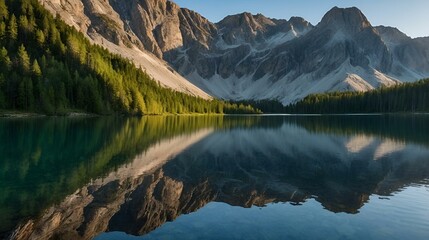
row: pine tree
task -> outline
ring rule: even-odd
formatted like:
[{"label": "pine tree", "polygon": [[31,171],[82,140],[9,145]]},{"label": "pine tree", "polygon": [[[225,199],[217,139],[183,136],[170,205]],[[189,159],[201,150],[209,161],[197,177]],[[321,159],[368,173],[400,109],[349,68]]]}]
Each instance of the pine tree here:
[{"label": "pine tree", "polygon": [[5,91],[6,100],[8,108],[15,109],[17,106],[16,101],[17,103],[17,97],[18,93],[17,88],[18,90],[18,78],[19,78],[16,72],[12,72],[6,79],[5,77],[5,88],[4,93]]},{"label": "pine tree", "polygon": [[6,23],[4,22],[0,22],[0,41],[2,41],[6,38],[7,34],[6,36],[7,33],[6,28]]},{"label": "pine tree", "polygon": [[33,62],[31,69],[32,73],[36,78],[40,78],[42,75],[42,73],[39,65],[37,60],[35,59]]},{"label": "pine tree", "polygon": [[138,91],[134,89],[132,92],[133,100],[133,111],[138,114],[144,114],[146,111],[147,113],[146,105],[142,96]]},{"label": "pine tree", "polygon": [[36,31],[36,40],[38,44],[38,45],[42,47],[44,45],[45,41],[45,35],[42,30],[40,30],[40,29]]},{"label": "pine tree", "polygon": [[20,10],[22,14],[31,16],[34,15],[33,8],[31,1],[27,0],[23,0],[25,1],[21,1],[21,5],[20,8],[21,8]]},{"label": "pine tree", "polygon": [[8,9],[4,0],[0,0],[0,21],[4,21],[8,19],[8,14],[9,16]]},{"label": "pine tree", "polygon": [[19,17],[19,21],[18,28],[21,32],[22,36],[22,38],[24,41],[28,41],[28,36],[31,32],[32,29],[31,28],[28,19],[26,15],[23,15]]},{"label": "pine tree", "polygon": [[3,72],[9,71],[11,67],[12,62],[11,61],[8,55],[8,52],[5,47],[2,47],[0,50],[0,70]]},{"label": "pine tree", "polygon": [[3,90],[5,86],[5,81],[4,76],[1,72],[0,74],[0,109],[4,109],[6,106],[6,99],[3,91],[1,90]]},{"label": "pine tree", "polygon": [[30,71],[30,58],[23,44],[21,44],[18,49],[17,56],[19,65],[24,74],[28,74]]},{"label": "pine tree", "polygon": [[21,109],[28,110],[32,110],[33,108],[34,103],[33,86],[32,82],[30,78],[26,77],[20,83],[18,89],[18,104]]},{"label": "pine tree", "polygon": [[63,112],[67,107],[67,100],[66,95],[65,86],[63,82],[60,82],[57,86],[54,92],[55,94],[55,107],[57,112]]},{"label": "pine tree", "polygon": [[9,22],[7,30],[8,32],[9,38],[14,41],[17,40],[18,36],[18,26],[16,18],[14,14],[12,14],[12,15]]}]

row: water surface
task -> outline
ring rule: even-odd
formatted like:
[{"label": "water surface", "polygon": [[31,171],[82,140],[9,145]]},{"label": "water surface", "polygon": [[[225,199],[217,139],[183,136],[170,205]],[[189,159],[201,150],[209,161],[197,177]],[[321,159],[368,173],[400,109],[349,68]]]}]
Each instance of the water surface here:
[{"label": "water surface", "polygon": [[0,119],[0,233],[15,239],[211,239],[398,239],[426,239],[429,235],[429,123],[429,115],[391,116],[248,116],[111,118],[66,118]]}]

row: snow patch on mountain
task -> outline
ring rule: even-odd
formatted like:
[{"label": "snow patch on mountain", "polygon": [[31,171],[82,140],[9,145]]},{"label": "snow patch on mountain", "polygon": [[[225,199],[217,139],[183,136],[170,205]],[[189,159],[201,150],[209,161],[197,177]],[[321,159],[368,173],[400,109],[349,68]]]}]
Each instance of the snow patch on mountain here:
[{"label": "snow patch on mountain", "polygon": [[293,30],[290,31],[286,33],[279,33],[273,36],[266,40],[266,43],[267,47],[271,47],[280,45],[281,44],[285,43],[294,39],[298,37],[300,35]]},{"label": "snow patch on mountain", "polygon": [[267,75],[259,79],[255,80],[248,76],[244,76],[240,78],[234,76],[224,79],[220,75],[216,75],[207,80],[198,75],[195,71],[185,77],[189,79],[202,89],[219,98],[224,99],[240,100],[253,99],[257,100],[272,99],[276,99],[280,101],[285,105],[295,102],[311,94],[328,92],[343,91],[358,91],[362,92],[374,89],[383,86],[392,86],[400,82],[396,79],[385,75],[374,69],[366,70],[360,67],[353,67],[348,59],[339,68],[322,78],[315,81],[311,73],[302,75],[296,78],[291,77],[295,74],[291,73],[276,81],[273,81],[273,76]]}]

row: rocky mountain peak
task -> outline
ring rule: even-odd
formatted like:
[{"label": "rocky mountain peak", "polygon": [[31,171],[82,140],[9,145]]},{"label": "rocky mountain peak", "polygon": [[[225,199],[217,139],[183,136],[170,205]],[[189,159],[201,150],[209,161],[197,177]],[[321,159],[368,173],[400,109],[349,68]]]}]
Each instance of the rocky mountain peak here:
[{"label": "rocky mountain peak", "polygon": [[401,44],[411,40],[411,38],[402,32],[398,29],[393,27],[380,26],[376,26],[378,27],[374,27],[379,34],[384,42],[389,46]]},{"label": "rocky mountain peak", "polygon": [[275,23],[270,19],[266,17],[261,14],[256,15],[252,15],[251,13],[245,12],[240,14],[227,16],[217,24],[220,29],[237,30],[245,32],[252,32],[254,35],[258,32],[262,32],[266,31],[267,27],[275,25]]},{"label": "rocky mountain peak", "polygon": [[286,33],[296,27],[297,34],[304,32],[311,24],[301,18],[292,19],[293,23],[282,19],[270,19],[261,14],[254,15],[246,12],[241,14],[233,15],[228,16],[216,24],[220,30],[223,40],[230,45],[234,45],[245,42],[252,44],[262,42],[274,35],[280,33]]},{"label": "rocky mountain peak", "polygon": [[291,17],[288,22],[292,25],[295,31],[300,32],[304,32],[314,27],[313,26],[310,22],[309,22],[304,19],[305,18],[299,17],[293,16],[295,17]]},{"label": "rocky mountain peak", "polygon": [[132,32],[136,34],[138,38],[142,43],[144,49],[150,51],[158,57],[163,58],[165,53],[183,47],[188,47],[195,44],[208,48],[212,39],[211,36],[217,32],[215,25],[197,13],[188,9],[181,8],[174,2],[167,0],[132,0],[128,1],[114,0],[109,0],[116,10],[121,16],[124,21],[129,27]]},{"label": "rocky mountain peak", "polygon": [[370,23],[366,17],[359,9],[355,7],[349,8],[342,8],[334,7],[324,15],[319,25],[322,26],[327,26],[330,28],[337,29],[346,30],[350,32],[357,32],[361,31],[366,28],[372,27]]}]

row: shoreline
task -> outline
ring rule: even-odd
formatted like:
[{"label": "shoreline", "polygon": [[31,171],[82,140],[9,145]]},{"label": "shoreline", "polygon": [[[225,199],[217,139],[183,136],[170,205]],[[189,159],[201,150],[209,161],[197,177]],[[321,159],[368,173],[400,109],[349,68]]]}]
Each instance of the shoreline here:
[{"label": "shoreline", "polygon": [[70,112],[59,114],[53,115],[49,115],[41,113],[27,112],[10,112],[6,111],[2,112],[0,110],[0,119],[5,118],[30,118],[53,117],[68,117],[72,118],[77,117],[101,117],[118,116],[137,117],[160,116],[267,116],[265,117],[274,116],[286,116],[307,117],[330,116],[372,116],[395,115],[429,115],[429,113],[425,112],[406,112],[388,113],[390,112],[382,113],[354,113],[332,114],[327,113],[325,114],[301,114],[279,113],[245,114],[214,114],[216,113],[209,114],[195,113],[173,114],[169,113],[159,114],[135,115],[130,115],[117,113],[111,114],[98,114],[82,112]]},{"label": "shoreline", "polygon": [[171,114],[173,113],[155,114],[137,115],[117,113],[107,114],[100,114],[81,112],[70,112],[50,115],[41,113],[27,112],[16,112],[0,111],[0,119],[5,118],[30,118],[53,117],[71,117],[69,118],[78,117],[99,117],[122,116],[133,117],[162,116],[224,116],[229,114],[219,114],[213,113],[209,114],[197,113]]},{"label": "shoreline", "polygon": [[89,117],[100,116],[98,115],[89,113],[77,112],[71,112],[63,114],[53,115],[48,115],[40,113],[28,112],[0,112],[0,119],[3,118],[32,118],[51,117]]}]

